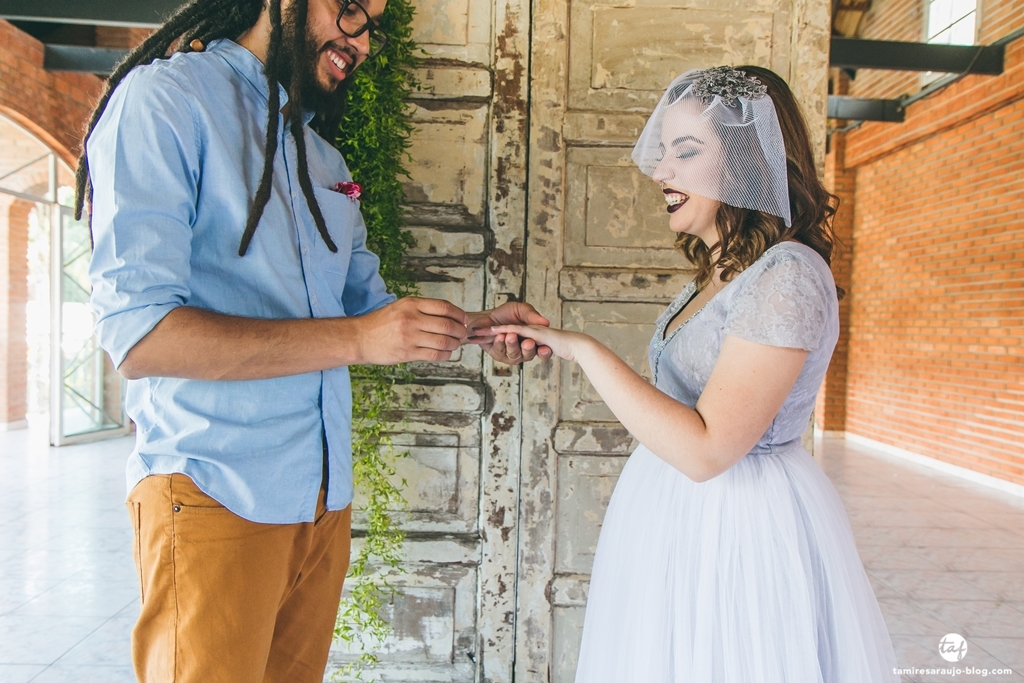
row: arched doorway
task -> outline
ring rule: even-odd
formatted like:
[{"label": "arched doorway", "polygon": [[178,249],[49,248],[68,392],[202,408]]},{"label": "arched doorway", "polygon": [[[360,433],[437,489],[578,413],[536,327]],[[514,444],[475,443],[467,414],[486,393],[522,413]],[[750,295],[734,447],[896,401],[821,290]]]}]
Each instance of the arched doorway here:
[{"label": "arched doorway", "polygon": [[66,163],[36,136],[0,114],[0,266],[4,270],[0,285],[0,325],[4,331],[0,345],[0,422],[6,430],[30,426],[47,431],[53,446],[124,434],[129,426],[123,410],[123,382],[93,336],[94,317],[88,303],[90,288],[88,273],[90,242],[87,223],[73,219],[73,173]]}]

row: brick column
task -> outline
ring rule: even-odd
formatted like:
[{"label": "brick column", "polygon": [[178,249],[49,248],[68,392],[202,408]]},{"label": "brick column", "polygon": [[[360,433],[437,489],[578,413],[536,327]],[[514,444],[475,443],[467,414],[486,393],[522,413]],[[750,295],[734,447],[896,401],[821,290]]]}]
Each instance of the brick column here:
[{"label": "brick column", "polygon": [[0,429],[17,428],[24,425],[27,401],[28,350],[27,346],[26,307],[28,296],[28,218],[34,204],[23,200],[6,200],[0,206],[4,220],[0,220],[0,264],[3,274],[3,281],[0,285]]},{"label": "brick column", "polygon": [[[852,268],[854,245],[854,199],[856,183],[856,171],[845,167],[846,133],[835,133],[831,137],[824,169],[824,181],[827,189],[839,197],[839,208],[832,225],[837,239],[837,246],[833,253],[831,267],[837,286],[847,291],[845,296],[840,302],[840,335],[818,399],[815,422],[819,430],[845,432],[846,424],[847,371],[848,366],[852,292]],[[838,94],[845,94],[849,84],[844,74],[833,72],[834,91]],[[829,122],[840,127],[846,122]]]}]

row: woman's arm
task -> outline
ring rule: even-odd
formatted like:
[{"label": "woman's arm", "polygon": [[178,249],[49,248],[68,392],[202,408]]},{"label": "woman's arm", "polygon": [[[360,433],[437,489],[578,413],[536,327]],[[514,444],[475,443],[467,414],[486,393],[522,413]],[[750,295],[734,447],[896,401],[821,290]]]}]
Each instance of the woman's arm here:
[{"label": "woman's arm", "polygon": [[629,432],[654,453],[696,482],[706,481],[727,470],[751,450],[769,426],[794,385],[803,367],[807,354],[806,350],[763,345],[727,335],[709,380],[694,409],[689,408],[656,388],[634,371],[605,346],[585,334],[532,326],[502,326],[494,328],[494,332],[515,333],[552,348],[555,355],[578,362],[604,401]]}]

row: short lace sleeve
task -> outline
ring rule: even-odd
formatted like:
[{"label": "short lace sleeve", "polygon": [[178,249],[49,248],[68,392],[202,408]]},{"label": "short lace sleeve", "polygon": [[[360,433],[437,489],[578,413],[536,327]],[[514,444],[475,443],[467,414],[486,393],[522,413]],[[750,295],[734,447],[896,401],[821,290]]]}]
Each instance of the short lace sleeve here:
[{"label": "short lace sleeve", "polygon": [[768,256],[767,263],[751,266],[759,269],[731,302],[724,328],[725,333],[764,345],[804,349],[810,351],[818,349],[826,324],[828,293],[820,275],[803,257],[788,251],[781,251]]}]

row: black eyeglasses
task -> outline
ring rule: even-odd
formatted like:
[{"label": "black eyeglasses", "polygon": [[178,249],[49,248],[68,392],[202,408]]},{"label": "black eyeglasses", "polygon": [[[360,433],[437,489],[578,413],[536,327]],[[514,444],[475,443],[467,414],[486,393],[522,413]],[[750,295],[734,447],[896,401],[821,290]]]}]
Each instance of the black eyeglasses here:
[{"label": "black eyeglasses", "polygon": [[366,9],[357,0],[343,0],[336,21],[338,29],[345,35],[351,38],[356,38],[369,31],[369,44],[370,50],[367,60],[377,56],[385,46],[387,42],[387,37],[382,31],[379,25],[371,19]]}]

